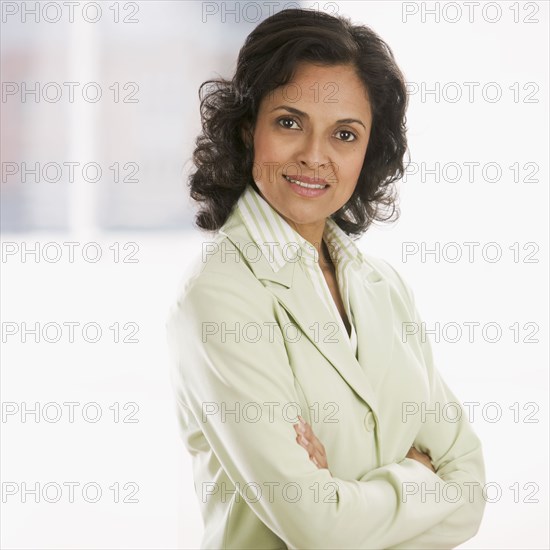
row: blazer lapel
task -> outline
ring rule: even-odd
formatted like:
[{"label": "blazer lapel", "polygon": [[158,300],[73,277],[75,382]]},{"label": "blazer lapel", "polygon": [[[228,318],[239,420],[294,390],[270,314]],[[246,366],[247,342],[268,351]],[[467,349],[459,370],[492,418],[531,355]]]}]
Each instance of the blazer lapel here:
[{"label": "blazer lapel", "polygon": [[377,272],[364,262],[358,271],[351,271],[349,275],[350,279],[349,283],[350,301],[354,306],[353,315],[356,331],[358,335],[358,361],[367,377],[374,391],[378,394],[378,389],[390,366],[394,342],[394,309],[392,304],[389,285],[386,280],[381,279]]},{"label": "blazer lapel", "polygon": [[[393,338],[393,316],[387,283],[375,276],[372,268],[363,264],[358,268],[349,270],[350,282],[350,300],[354,307],[352,312],[358,339],[358,358],[354,355],[348,342],[348,335],[341,332],[312,286],[298,261],[288,262],[276,273],[261,253],[252,253],[254,243],[236,209],[219,232],[228,237],[243,254],[250,268],[258,279],[279,301],[307,337],[327,359],[349,385],[369,406],[377,418],[378,408],[375,390],[388,367],[385,362],[391,354]],[[326,322],[332,323],[325,327]]]},{"label": "blazer lapel", "polygon": [[350,386],[373,410],[377,409],[376,396],[369,381],[357,360],[348,342],[349,336],[343,333],[323,304],[300,265],[295,264],[292,281],[288,288],[271,278],[263,280],[264,284],[277,298],[303,332],[340,374]]}]

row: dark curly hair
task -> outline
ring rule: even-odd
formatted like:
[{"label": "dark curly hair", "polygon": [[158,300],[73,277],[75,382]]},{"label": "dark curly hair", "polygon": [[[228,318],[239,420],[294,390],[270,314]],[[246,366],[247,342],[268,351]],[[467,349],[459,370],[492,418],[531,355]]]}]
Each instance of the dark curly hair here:
[{"label": "dark curly hair", "polygon": [[274,89],[290,82],[297,64],[303,61],[327,66],[344,64],[353,66],[368,92],[372,113],[372,124],[369,142],[356,188],[347,203],[330,217],[350,236],[362,235],[372,222],[396,219],[399,215],[394,183],[404,175],[403,158],[407,150],[406,127],[406,111],[408,100],[404,78],[389,47],[375,32],[365,25],[355,25],[347,18],[307,9],[287,9],[267,18],[250,33],[239,53],[235,75],[231,81],[220,78],[203,82],[199,89],[200,107],[203,132],[197,139],[192,159],[196,168],[188,183],[191,198],[201,204],[194,223],[202,230],[217,231],[225,222],[248,183],[258,190],[252,176],[254,152],[252,140],[247,139],[255,125],[261,100]]}]

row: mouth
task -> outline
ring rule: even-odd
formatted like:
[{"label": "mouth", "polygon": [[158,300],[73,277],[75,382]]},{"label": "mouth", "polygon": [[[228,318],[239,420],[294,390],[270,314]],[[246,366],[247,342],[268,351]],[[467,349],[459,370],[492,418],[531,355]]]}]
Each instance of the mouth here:
[{"label": "mouth", "polygon": [[311,178],[304,176],[291,176],[283,174],[283,176],[286,180],[303,188],[308,189],[325,189],[330,185],[324,179],[320,178]]}]

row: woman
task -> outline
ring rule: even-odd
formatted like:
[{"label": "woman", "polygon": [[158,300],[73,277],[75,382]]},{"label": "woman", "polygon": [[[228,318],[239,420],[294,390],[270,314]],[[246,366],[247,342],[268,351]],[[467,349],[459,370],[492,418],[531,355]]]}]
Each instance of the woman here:
[{"label": "woman", "polygon": [[193,263],[169,317],[167,329],[174,362],[173,377],[182,434],[193,459],[195,483],[205,525],[202,548],[452,548],[476,534],[485,507],[481,492],[485,477],[481,445],[464,415],[442,416],[443,407],[462,409],[434,367],[430,346],[419,330],[420,321],[410,289],[388,262],[361,253],[351,237],[363,234],[372,221],[390,219],[395,212],[393,183],[404,174],[406,94],[404,80],[390,49],[369,27],[353,25],[346,19],[306,10],[285,10],[265,20],[249,35],[239,56],[233,81],[209,81],[201,102],[203,129],[193,157],[197,169],[190,179],[191,197],[202,205],[195,221],[200,229],[216,232],[214,241],[204,244],[202,257]]}]

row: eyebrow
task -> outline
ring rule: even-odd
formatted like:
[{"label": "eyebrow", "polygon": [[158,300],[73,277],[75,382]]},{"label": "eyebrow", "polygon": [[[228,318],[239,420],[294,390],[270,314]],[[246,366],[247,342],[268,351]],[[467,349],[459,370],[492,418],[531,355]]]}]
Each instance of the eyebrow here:
[{"label": "eyebrow", "polygon": [[[309,119],[309,115],[304,112],[292,107],[284,105],[280,105],[270,110],[270,113],[277,110],[285,110],[293,114],[304,117],[304,118]],[[361,120],[352,118],[347,118],[343,119],[340,119],[335,122],[338,124],[343,124],[358,123],[366,129],[365,124]]]}]

